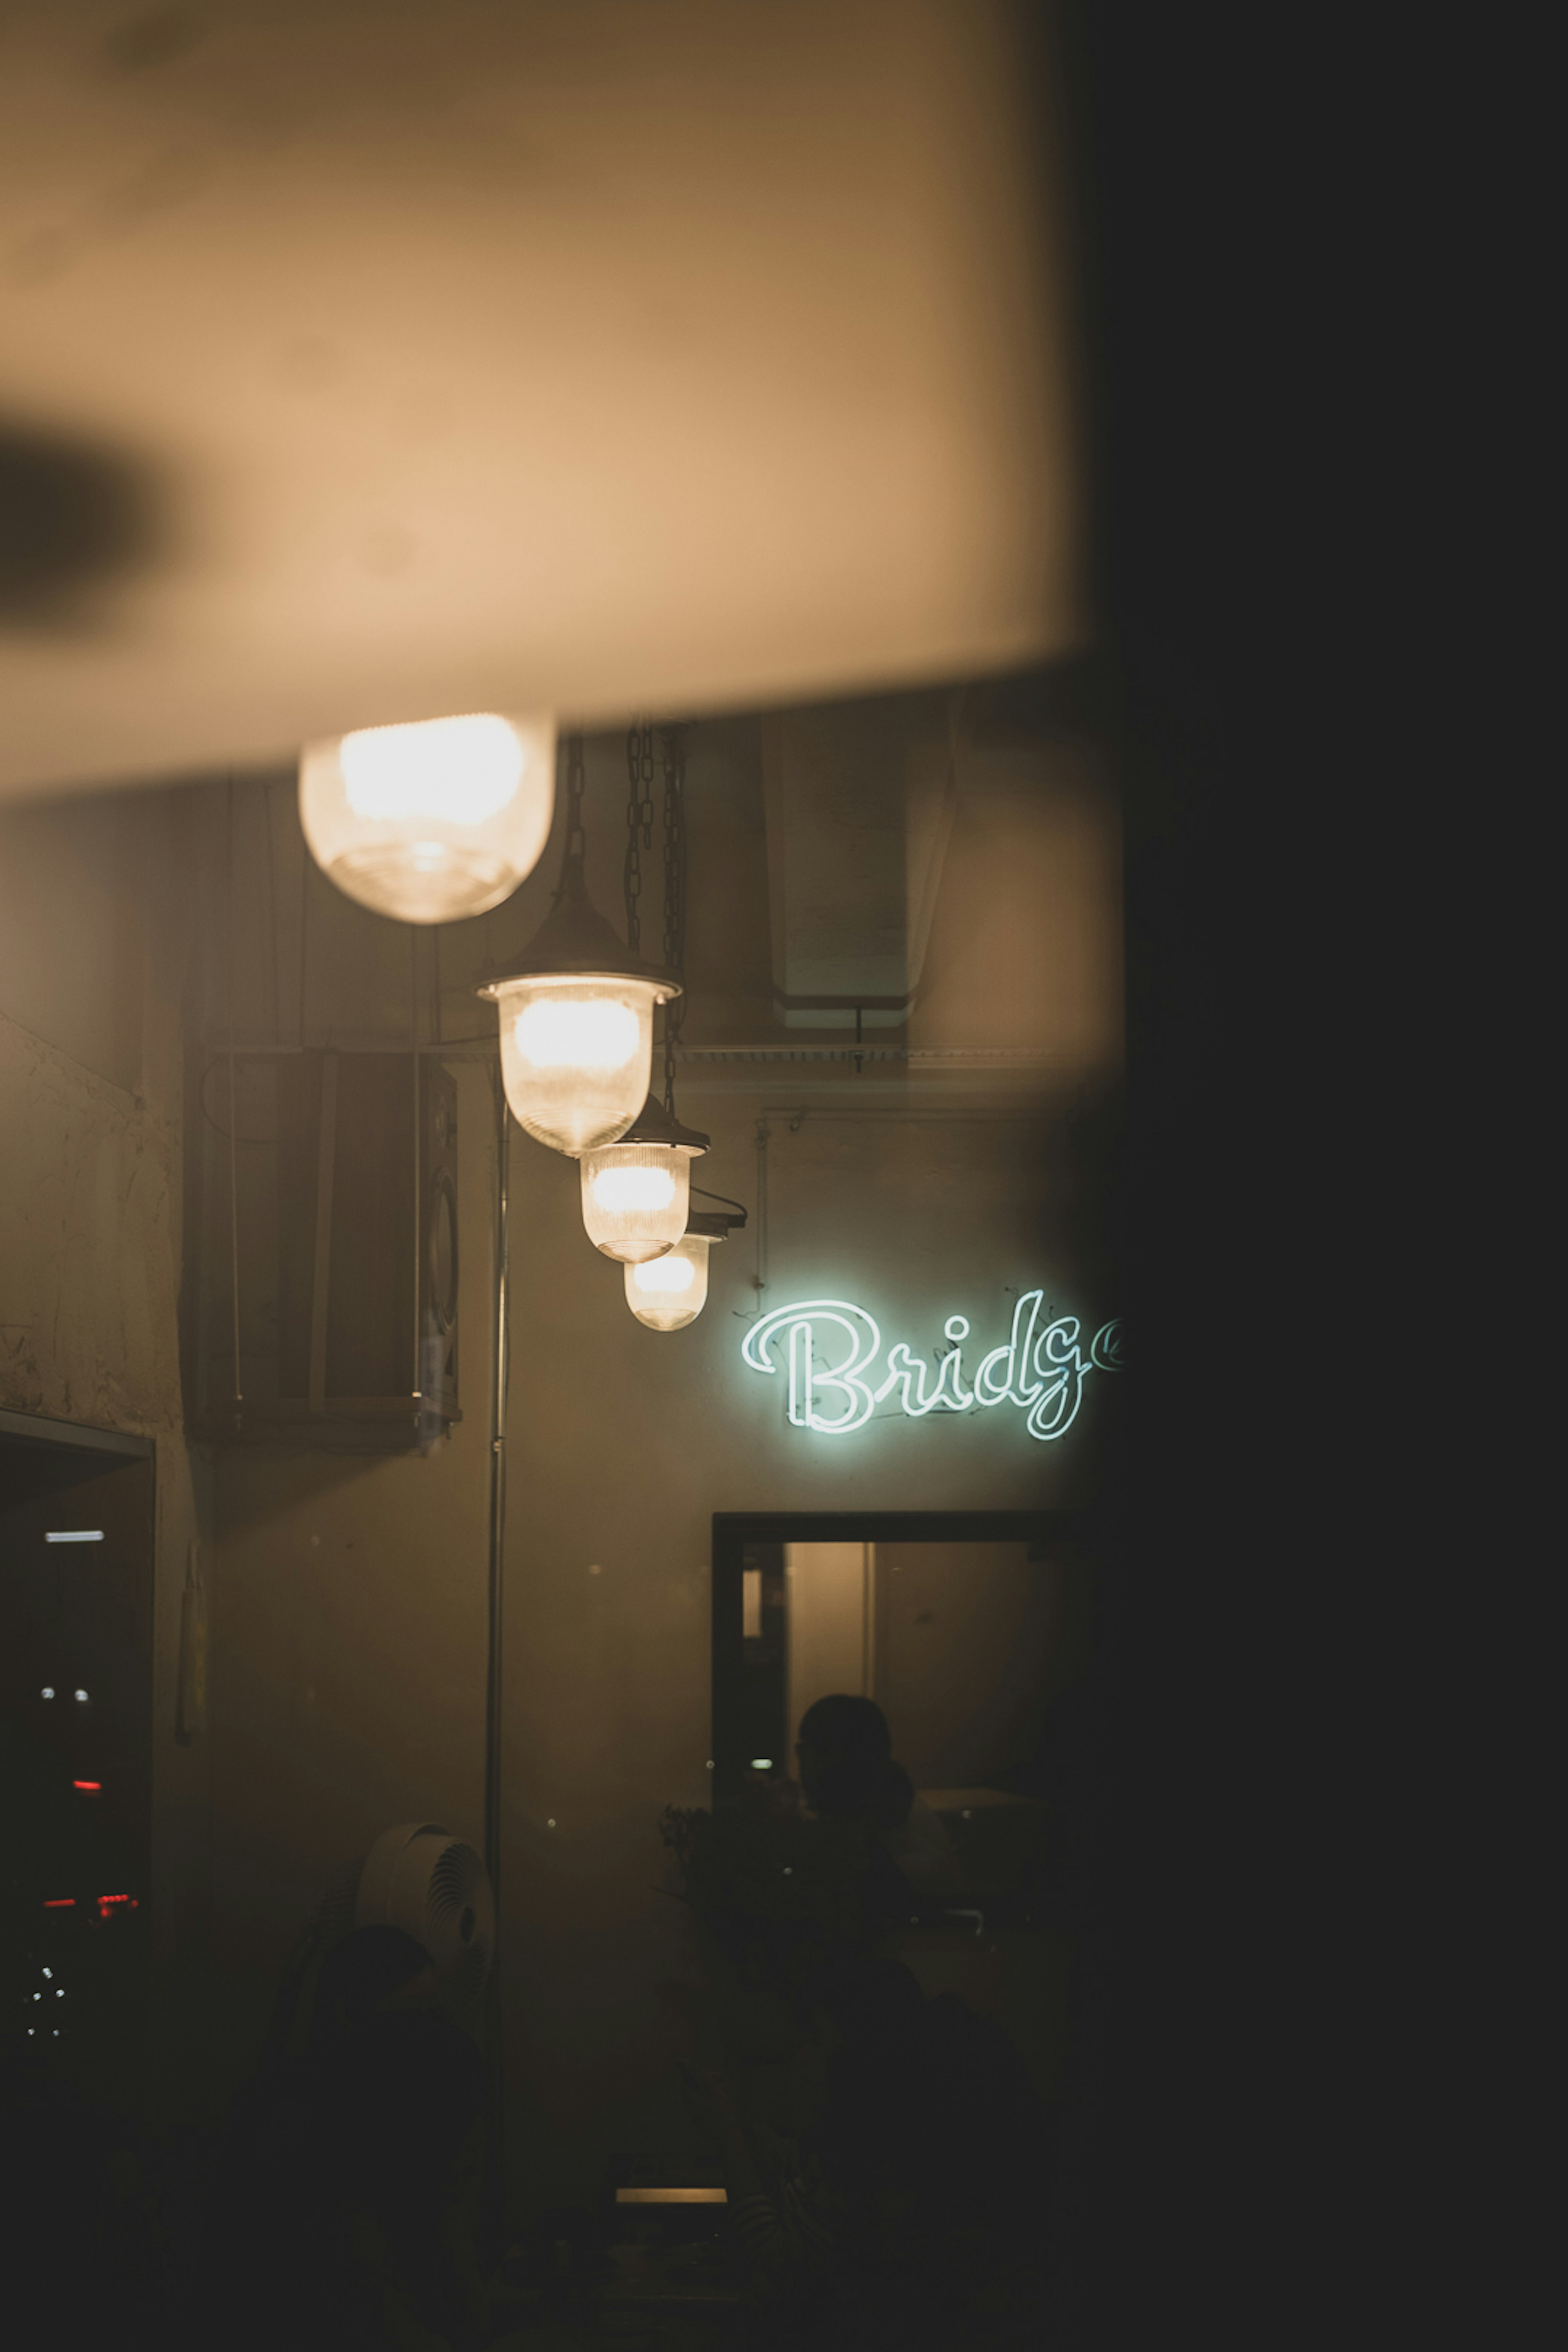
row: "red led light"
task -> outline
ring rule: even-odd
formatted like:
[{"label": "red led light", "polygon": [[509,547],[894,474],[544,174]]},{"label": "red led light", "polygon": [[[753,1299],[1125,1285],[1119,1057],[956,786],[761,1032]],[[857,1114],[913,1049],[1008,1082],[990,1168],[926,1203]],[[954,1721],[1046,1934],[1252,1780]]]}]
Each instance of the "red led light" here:
[{"label": "red led light", "polygon": [[58,1907],[74,1907],[76,1898],[47,1898],[42,1907],[49,1908]]},{"label": "red led light", "polygon": [[75,1780],[72,1785],[76,1790],[89,1792],[100,1792],[102,1784],[95,1780]]},{"label": "red led light", "polygon": [[140,1907],[138,1899],[124,1894],[101,1895],[97,1899],[100,1920],[107,1920],[116,1906]]}]

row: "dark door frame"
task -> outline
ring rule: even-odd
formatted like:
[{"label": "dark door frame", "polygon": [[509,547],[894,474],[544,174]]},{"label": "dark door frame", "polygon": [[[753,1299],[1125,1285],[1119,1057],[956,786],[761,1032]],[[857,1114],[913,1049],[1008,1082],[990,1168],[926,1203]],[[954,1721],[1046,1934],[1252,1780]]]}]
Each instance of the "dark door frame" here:
[{"label": "dark door frame", "polygon": [[132,1433],[107,1430],[8,1410],[0,1410],[0,1437],[64,1447],[93,1454],[145,1459],[155,1454],[155,1443],[152,1438]]},{"label": "dark door frame", "polygon": [[854,1511],[784,1511],[714,1514],[712,1563],[711,1745],[714,1806],[734,1802],[742,1790],[746,1767],[737,1711],[742,1685],[743,1629],[743,1560],[747,1545],[795,1542],[994,1542],[1058,1543],[1065,1538],[1081,1538],[1089,1532],[1095,1515],[1084,1510]]}]

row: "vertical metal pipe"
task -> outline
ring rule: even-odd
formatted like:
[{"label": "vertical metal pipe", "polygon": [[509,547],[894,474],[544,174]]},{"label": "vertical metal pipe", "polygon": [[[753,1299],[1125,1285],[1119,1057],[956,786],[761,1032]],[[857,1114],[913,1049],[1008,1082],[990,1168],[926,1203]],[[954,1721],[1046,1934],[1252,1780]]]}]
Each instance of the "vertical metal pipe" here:
[{"label": "vertical metal pipe", "polygon": [[495,2167],[494,2195],[502,2210],[505,2202],[504,2063],[499,1968],[501,1893],[501,1784],[503,1667],[503,1584],[506,1492],[506,1443],[510,1340],[509,1192],[510,1116],[499,1055],[492,1069],[496,1108],[497,1201],[494,1248],[494,1347],[490,1447],[490,1510],[489,1555],[484,1837],[486,1867],[493,1892],[496,1918],[496,1948],[488,1991],[487,2023],[492,2074],[492,2125]]},{"label": "vertical metal pipe", "polygon": [[509,1193],[510,1116],[498,1057],[493,1072],[497,1106],[497,1218],[494,1250],[495,1279],[492,1400],[485,1792],[486,1864],[499,1904],[500,1878],[500,1770],[501,1767],[503,1581],[506,1494],[506,1440],[510,1333]]}]

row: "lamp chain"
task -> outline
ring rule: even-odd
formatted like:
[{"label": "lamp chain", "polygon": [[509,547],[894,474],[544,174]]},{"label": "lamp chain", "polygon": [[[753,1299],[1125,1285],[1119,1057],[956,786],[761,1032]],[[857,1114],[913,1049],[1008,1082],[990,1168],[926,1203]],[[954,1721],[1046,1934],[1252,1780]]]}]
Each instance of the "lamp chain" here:
[{"label": "lamp chain", "polygon": [[664,793],[664,838],[665,897],[664,966],[683,987],[683,992],[664,1007],[665,1106],[673,1117],[676,1050],[688,999],[684,993],[687,887],[687,853],[684,815],[685,730],[678,725],[660,729]]},{"label": "lamp chain", "polygon": [[629,794],[626,815],[627,837],[624,868],[624,882],[628,946],[634,956],[640,956],[640,898],[642,888],[640,849],[652,847],[655,813],[653,792],[655,770],[652,722],[647,721],[628,727],[626,743]]},{"label": "lamp chain", "polygon": [[583,806],[585,780],[583,734],[574,731],[566,736],[567,826],[561,877],[553,899],[557,905],[564,896],[581,897],[583,889],[582,877],[585,848]]}]

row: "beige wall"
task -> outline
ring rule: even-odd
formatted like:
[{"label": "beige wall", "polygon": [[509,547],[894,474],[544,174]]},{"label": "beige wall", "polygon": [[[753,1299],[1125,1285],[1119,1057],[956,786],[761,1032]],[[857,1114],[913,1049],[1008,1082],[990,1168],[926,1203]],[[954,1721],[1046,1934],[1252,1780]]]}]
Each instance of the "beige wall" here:
[{"label": "beige wall", "polygon": [[1058,1562],[1031,1562],[1027,1544],[982,1543],[878,1545],[878,1642],[876,1695],[889,1719],[896,1755],[921,1790],[981,1786],[1033,1760],[1045,1707],[1061,1684],[1066,1570]]},{"label": "beige wall", "polygon": [[214,2079],[227,2084],[254,2053],[292,1940],[341,1866],[359,1861],[383,1829],[414,1819],[437,1821],[482,1850],[489,1452],[489,1327],[495,1185],[490,1073],[472,1063],[458,1066],[461,1423],[431,1456],[342,1457],[277,1445],[217,1448],[214,1482],[220,1545],[212,1601],[211,1718],[215,1728],[216,1955],[221,2007]]},{"label": "beige wall", "polygon": [[821,1697],[833,1694],[872,1694],[874,1603],[877,1546],[862,1542],[792,1543],[785,1546],[786,1641],[785,1756],[774,1761],[796,1777],[793,1743],[805,1713]]},{"label": "beige wall", "polygon": [[148,1435],[156,1442],[153,1912],[161,2080],[166,2112],[179,2114],[202,2098],[209,1743],[174,1736],[181,1600],[188,1549],[207,1522],[207,1470],[183,1439],[178,1334],[181,1236],[182,1003],[189,940],[188,807],[183,796],[161,794],[0,816],[0,1405],[16,1411]]}]

